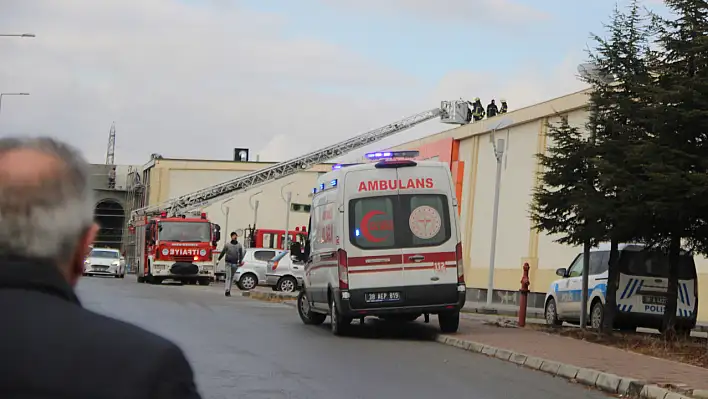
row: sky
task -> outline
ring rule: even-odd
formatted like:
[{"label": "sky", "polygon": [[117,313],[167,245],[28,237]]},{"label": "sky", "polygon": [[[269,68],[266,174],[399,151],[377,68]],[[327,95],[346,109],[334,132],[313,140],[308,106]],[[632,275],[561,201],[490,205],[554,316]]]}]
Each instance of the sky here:
[{"label": "sky", "polygon": [[[50,135],[77,146],[91,163],[105,163],[110,124],[116,123],[116,164],[145,164],[153,152],[168,158],[233,159],[233,147],[250,148],[252,160],[277,161],[289,159],[438,106],[442,100],[480,97],[485,105],[492,99],[506,98],[511,110],[584,89],[577,77],[577,65],[586,61],[591,32],[601,34],[616,1],[496,0],[0,0],[0,34],[33,32],[37,38],[0,37],[0,93],[29,92],[30,96],[3,96],[0,112],[0,135]],[[434,120],[375,144],[361,151],[388,147],[454,127]],[[659,0],[647,0],[646,5],[652,8]]]}]

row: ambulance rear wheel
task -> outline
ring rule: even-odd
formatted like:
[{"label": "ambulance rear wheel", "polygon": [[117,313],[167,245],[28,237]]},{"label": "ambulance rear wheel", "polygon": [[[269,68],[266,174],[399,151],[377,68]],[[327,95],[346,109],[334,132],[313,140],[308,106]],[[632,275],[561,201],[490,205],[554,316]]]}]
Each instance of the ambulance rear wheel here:
[{"label": "ambulance rear wheel", "polygon": [[327,316],[326,314],[316,313],[311,310],[309,301],[305,292],[301,291],[298,296],[297,302],[298,308],[298,313],[303,323],[307,325],[321,325],[325,320]]},{"label": "ambulance rear wheel", "polygon": [[460,315],[459,311],[453,311],[451,312],[446,312],[438,314],[439,325],[441,332],[446,333],[454,333],[458,331],[459,325]]},{"label": "ambulance rear wheel", "polygon": [[333,334],[339,336],[343,335],[351,324],[352,319],[347,318],[342,316],[339,312],[338,308],[334,299],[331,300],[330,308],[331,330]]}]

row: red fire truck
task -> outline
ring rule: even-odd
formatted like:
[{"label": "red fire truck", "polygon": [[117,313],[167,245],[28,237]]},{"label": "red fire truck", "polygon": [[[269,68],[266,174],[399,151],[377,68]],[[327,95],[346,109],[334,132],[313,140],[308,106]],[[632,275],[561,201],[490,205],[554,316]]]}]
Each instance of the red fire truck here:
[{"label": "red fire truck", "polygon": [[[250,227],[246,229],[246,239],[249,247],[258,248],[262,248],[283,249],[285,238],[285,230],[269,229],[255,229]],[[305,226],[301,227],[297,227],[289,232],[289,243],[299,243],[304,246],[304,243],[308,235]]]},{"label": "red fire truck", "polygon": [[198,283],[202,285],[209,285],[214,278],[214,265],[212,254],[220,238],[220,227],[207,219],[206,213],[169,217],[163,212],[157,217],[147,217],[140,219],[130,227],[130,231],[136,235],[136,253],[134,258],[137,264],[137,281],[158,284],[165,280],[175,280],[184,283]]}]

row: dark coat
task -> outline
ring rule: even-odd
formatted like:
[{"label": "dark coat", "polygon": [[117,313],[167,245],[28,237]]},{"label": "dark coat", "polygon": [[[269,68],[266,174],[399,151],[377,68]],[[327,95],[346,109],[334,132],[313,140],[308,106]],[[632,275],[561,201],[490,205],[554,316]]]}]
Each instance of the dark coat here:
[{"label": "dark coat", "polygon": [[83,308],[73,290],[56,268],[48,262],[30,262],[23,260],[0,260],[0,380],[0,398],[65,399],[156,399],[160,398],[185,399],[199,399],[191,367],[180,349],[169,341],[133,325],[103,316]]}]

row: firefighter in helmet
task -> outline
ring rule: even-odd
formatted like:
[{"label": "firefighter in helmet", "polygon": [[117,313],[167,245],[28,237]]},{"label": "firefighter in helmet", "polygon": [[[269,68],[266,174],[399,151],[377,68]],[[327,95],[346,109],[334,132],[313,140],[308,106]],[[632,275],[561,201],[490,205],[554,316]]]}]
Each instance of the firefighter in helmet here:
[{"label": "firefighter in helmet", "polygon": [[491,118],[497,115],[499,112],[497,105],[496,106],[495,102],[493,98],[490,103],[487,107],[487,117],[490,118]]},{"label": "firefighter in helmet", "polygon": [[476,97],[474,101],[473,106],[472,113],[474,120],[475,121],[479,121],[483,119],[485,115],[485,110],[481,103],[480,97]]}]

